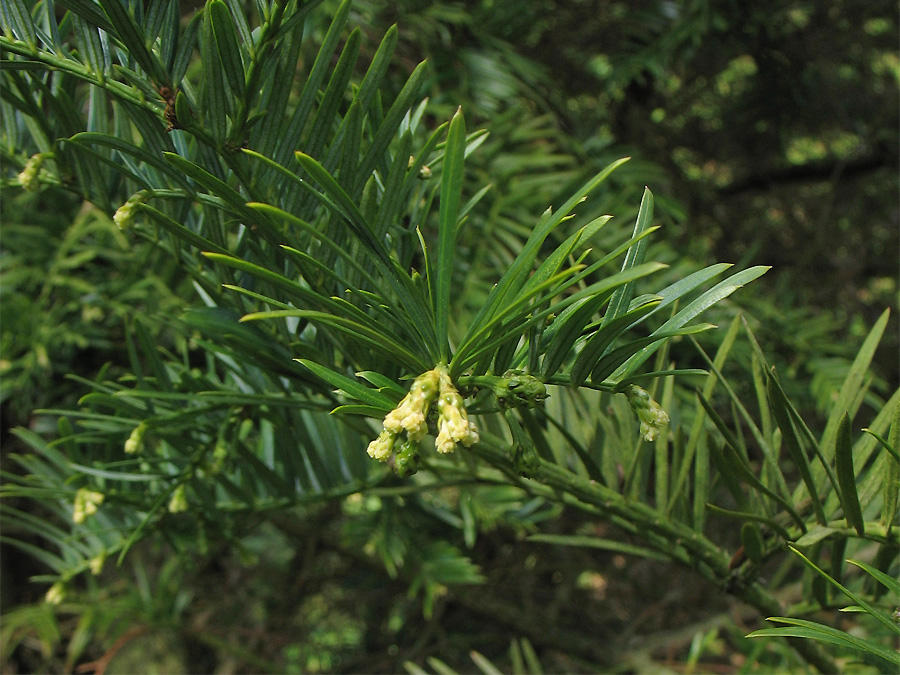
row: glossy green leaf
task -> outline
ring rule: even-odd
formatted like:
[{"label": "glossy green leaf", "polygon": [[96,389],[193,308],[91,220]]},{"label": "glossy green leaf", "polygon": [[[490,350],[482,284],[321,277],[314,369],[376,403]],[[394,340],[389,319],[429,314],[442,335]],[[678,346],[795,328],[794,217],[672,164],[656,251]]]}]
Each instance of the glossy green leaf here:
[{"label": "glossy green leaf", "polygon": [[318,157],[325,146],[329,135],[337,123],[339,106],[343,103],[349,83],[359,56],[361,34],[357,27],[349,35],[324,91],[324,95],[319,105],[310,131],[303,149],[305,154],[314,157]]},{"label": "glossy green leaf", "polygon": [[789,624],[789,627],[771,628],[763,629],[752,632],[745,637],[794,637],[811,639],[873,654],[889,663],[900,666],[900,654],[872,640],[858,637],[846,632],[821,624],[801,619],[786,617],[768,617],[767,620]]},{"label": "glossy green leaf", "polygon": [[439,358],[437,345],[430,308],[426,306],[423,299],[414,292],[411,278],[403,271],[399,269],[395,261],[391,259],[381,242],[376,239],[369,224],[354,202],[338,183],[317,161],[298,151],[296,157],[305,170],[326,191],[322,196],[338,214],[346,218],[352,230],[371,251],[387,282],[392,286],[404,308],[412,319],[412,328],[425,343],[427,349],[434,357]]},{"label": "glossy green leaf", "polygon": [[241,56],[241,50],[232,16],[226,4],[220,0],[213,0],[206,5],[219,59],[226,80],[232,93],[239,101],[244,102],[246,94],[246,86],[244,66]]},{"label": "glossy green leaf", "polygon": [[403,118],[414,103],[420,99],[420,92],[424,84],[427,73],[427,62],[422,62],[415,69],[401,90],[388,112],[378,126],[371,143],[360,163],[357,181],[351,193],[355,196],[360,195],[367,180],[383,159],[386,152],[398,129]]},{"label": "glossy green leaf", "polygon": [[113,25],[109,20],[106,14],[97,3],[90,0],[55,0],[55,3],[71,11],[89,23],[98,27],[105,31],[112,33],[116,32]]},{"label": "glossy green leaf", "polygon": [[373,225],[373,229],[377,237],[384,237],[391,226],[402,221],[408,204],[403,200],[402,186],[409,173],[409,160],[412,143],[412,136],[407,132],[401,136],[399,143],[393,153],[393,159],[390,165],[390,171],[384,184],[381,201]]},{"label": "glossy green leaf", "polygon": [[213,261],[250,274],[270,283],[275,287],[280,289],[299,302],[316,307],[334,307],[334,302],[330,298],[321,295],[301,284],[288,279],[281,275],[268,269],[228,254],[222,254],[211,252],[203,252],[204,256]]},{"label": "glossy green leaf", "polygon": [[204,18],[202,13],[197,13],[192,17],[183,31],[179,39],[177,48],[174,54],[170,71],[172,84],[176,86],[180,86],[190,63],[194,50],[197,46],[198,39]]},{"label": "glossy green leaf", "polygon": [[[656,332],[662,332],[683,326],[704,311],[727,297],[740,288],[766,273],[771,268],[764,266],[756,266],[739,272],[724,280],[695,299],[662,325]],[[655,344],[644,348],[621,366],[614,375],[616,379],[629,375],[644,363],[661,345]]]},{"label": "glossy green leaf", "polygon": [[[462,339],[453,360],[454,364],[463,361],[469,362],[467,353],[478,339],[485,334],[485,327],[491,323],[496,313],[506,306],[507,296],[515,297],[523,288],[527,274],[531,269],[543,243],[550,234],[588,194],[598,187],[615,169],[627,161],[626,157],[608,165],[602,172],[590,180],[577,192],[554,214],[548,209],[543,215],[522,249],[496,285],[491,291],[487,299],[472,321],[466,334]],[[458,370],[457,366],[451,368],[453,374]]]},{"label": "glossy green leaf", "polygon": [[151,216],[158,224],[177,237],[183,240],[200,251],[210,251],[225,255],[231,254],[227,249],[221,247],[205,238],[203,238],[157,209],[146,204],[141,204],[138,208],[143,212]]},{"label": "glossy green leaf", "polygon": [[839,425],[836,439],[835,458],[836,472],[842,498],[842,503],[845,517],[849,526],[854,527],[862,537],[865,533],[865,526],[857,492],[857,478],[853,460],[851,432],[851,425],[849,415],[845,413]]},{"label": "glossy green leaf", "polygon": [[540,286],[533,288],[499,310],[474,336],[471,350],[466,353],[466,358],[461,357],[462,347],[458,349],[451,362],[451,373],[457,370],[461,371],[477,360],[480,355],[493,352],[505,342],[518,338],[531,326],[546,319],[550,314],[560,313],[569,306],[586,297],[609,294],[617,287],[634,279],[650,275],[666,266],[658,263],[646,263],[637,267],[595,283],[562,299],[539,312],[530,313],[526,310],[531,300],[547,292],[549,296],[557,295],[561,290],[560,285],[567,287],[579,278],[572,269],[560,273]]},{"label": "glossy green leaf", "polygon": [[37,38],[34,23],[30,13],[22,0],[9,0],[9,2],[5,2],[0,12],[0,17],[3,21],[5,31],[9,31],[17,38],[25,42],[33,49],[37,49]]},{"label": "glossy green leaf", "polygon": [[375,238],[370,225],[354,201],[327,170],[317,160],[298,150],[295,154],[296,159],[313,180],[320,185],[328,199],[331,206],[336,209],[338,214],[346,219],[356,236],[375,254],[384,262],[388,261],[389,257],[382,244]]},{"label": "glossy green leaf", "polygon": [[543,283],[548,279],[556,275],[568,256],[572,254],[579,244],[586,243],[606,225],[612,216],[604,215],[590,222],[571,235],[548,256],[528,279],[522,287],[521,292],[526,292],[532,288]]},{"label": "glossy green leaf", "polygon": [[386,32],[380,43],[360,84],[356,99],[363,110],[367,109],[378,89],[381,85],[390,65],[399,37],[399,33],[396,25],[392,25]]},{"label": "glossy green leaf", "polygon": [[[566,308],[551,324],[550,330],[544,330],[544,336],[550,333],[551,340],[545,351],[542,371],[545,376],[555,374],[569,353],[575,343],[583,334],[588,323],[594,315],[608,299],[604,296],[596,296],[591,298],[587,298]],[[617,335],[635,320],[635,316],[649,313],[659,302],[654,301],[633,310],[626,319],[619,322],[616,330],[606,330],[603,336],[603,347],[613,341]],[[593,353],[599,354],[602,350],[597,348],[599,329],[588,340],[576,359],[572,369],[574,374],[579,363],[590,359]],[[589,346],[594,346],[590,354],[582,356]],[[576,376],[572,375],[573,386],[580,386],[580,382],[575,384]]]},{"label": "glossy green leaf", "polygon": [[[577,356],[571,368],[570,379],[572,386],[581,386],[591,372],[598,364],[600,358],[620,335],[630,327],[656,310],[662,301],[658,295],[653,298],[648,298],[646,302],[623,313],[610,321],[604,320],[600,327],[590,336]],[[548,374],[553,372],[550,366],[546,366]],[[547,356],[551,354],[554,344],[552,344]]]},{"label": "glossy green leaf", "polygon": [[801,477],[806,485],[818,522],[823,525],[827,522],[821,499],[813,480],[809,462],[793,424],[786,396],[772,369],[767,380],[767,393],[774,417],[782,433],[782,438]]},{"label": "glossy green leaf", "polygon": [[108,53],[104,53],[100,33],[97,29],[75,15],[72,20],[76,44],[83,61],[88,67],[92,75],[105,79],[109,71],[111,64]]},{"label": "glossy green leaf", "polygon": [[309,310],[273,310],[269,311],[252,313],[242,317],[241,321],[249,321],[290,317],[304,318],[336,329],[356,340],[383,353],[390,359],[401,363],[411,372],[423,372],[429,369],[428,363],[406,348],[399,342],[387,336],[383,330],[379,330],[378,323],[373,327],[347,317]]},{"label": "glossy green leaf", "polygon": [[[854,414],[851,408],[851,402],[859,391],[869,369],[870,364],[887,324],[890,312],[886,309],[873,326],[856,356],[834,404],[825,429],[820,440],[820,446],[826,454],[825,459],[831,462],[838,426],[844,413]],[[813,476],[817,482],[821,482],[824,470],[821,466],[814,467]]]},{"label": "glossy green leaf", "polygon": [[898,502],[900,502],[900,454],[900,405],[900,401],[895,406],[887,443],[883,445],[890,453],[894,460],[888,463],[886,474],[884,479],[882,512],[881,516],[881,524],[888,528],[893,521],[898,509]]},{"label": "glossy green leaf", "polygon": [[[790,547],[793,552],[810,568],[823,578],[842,592],[871,616],[878,620],[883,626],[896,635],[900,635],[900,625],[894,621],[887,615],[876,608],[855,593],[844,586],[817,566],[801,552],[794,547]],[[900,661],[900,653],[896,654],[898,661]]]},{"label": "glossy green leaf", "polygon": [[[253,35],[248,20],[248,16],[252,16],[247,5],[240,0],[225,0],[234,22],[235,29],[240,38],[240,42],[249,48],[253,41]],[[262,9],[259,13],[260,18],[264,19],[267,12]]]},{"label": "glossy green leaf", "polygon": [[655,332],[650,336],[627,342],[609,352],[597,362],[591,372],[591,381],[596,384],[608,378],[619,366],[630,358],[633,354],[647,345],[651,345],[669,338],[700,333],[716,328],[716,325],[703,323],[664,332]]},{"label": "glossy green leaf", "polygon": [[[702,393],[697,392],[698,399],[712,422],[724,437],[726,442],[722,449],[720,458],[729,473],[756,490],[772,499],[781,506],[800,528],[803,533],[807,532],[807,525],[788,501],[761,482],[753,472],[747,462],[738,449],[742,445],[721,418],[718,413]],[[716,459],[716,455],[712,454],[713,459]]]},{"label": "glossy green leaf", "polygon": [[220,198],[237,213],[243,217],[248,225],[252,224],[258,226],[261,233],[275,240],[280,240],[280,236],[265,216],[257,210],[250,209],[247,205],[247,200],[233,188],[198,165],[174,153],[164,153],[165,159],[171,164],[195,181]]},{"label": "glossy green leaf", "polygon": [[377,390],[367,387],[359,382],[317,363],[304,359],[297,359],[297,361],[306,367],[316,375],[332,386],[342,391],[363,403],[388,413],[396,406],[395,402]]},{"label": "glossy green leaf", "polygon": [[454,254],[456,242],[457,226],[463,180],[465,141],[465,121],[461,110],[457,110],[452,119],[448,131],[441,183],[438,250],[435,270],[436,278],[433,283],[434,303],[433,311],[436,323],[436,333],[442,360],[447,361],[449,356],[448,332],[449,328],[450,300]]},{"label": "glossy green leaf", "polygon": [[202,22],[199,33],[199,48],[201,61],[204,65],[203,75],[201,107],[204,118],[204,127],[215,141],[218,147],[223,147],[228,129],[226,115],[230,109],[232,100],[228,95],[228,84],[218,52],[212,22],[212,14],[208,9],[202,13]]},{"label": "glossy green leaf", "polygon": [[406,395],[406,389],[382,374],[374,371],[361,371],[356,373],[356,376],[365,380],[378,387],[379,391],[389,391],[398,396],[398,400]]},{"label": "glossy green leaf", "polygon": [[900,580],[893,576],[886,574],[880,570],[864,562],[848,558],[847,562],[856,566],[862,569],[884,586],[895,596],[900,596]]},{"label": "glossy green leaf", "polygon": [[[180,6],[174,3],[151,3],[146,12],[144,27],[148,35],[158,36],[160,61],[164,68],[169,69],[173,62],[176,47],[180,31]],[[177,84],[173,79],[170,83]],[[171,70],[169,72],[171,78]]]},{"label": "glossy green leaf", "polygon": [[111,135],[88,132],[83,132],[74,135],[66,141],[72,143],[97,145],[112,149],[118,152],[132,157],[139,162],[146,164],[159,171],[183,188],[190,189],[190,185],[181,172],[177,171],[160,157],[149,152],[143,148]]},{"label": "glossy green leaf", "polygon": [[[294,227],[313,237],[330,250],[355,272],[374,288],[378,287],[377,281],[360,264],[352,254],[329,238],[317,229],[293,215],[268,204],[248,203],[248,207],[266,213],[274,222],[281,218]],[[287,246],[283,246],[286,251],[300,252]]]},{"label": "glossy green leaf", "polygon": [[819,524],[815,524],[804,534],[794,542],[794,546],[801,548],[807,548],[812,547],[842,532],[840,529],[829,527]]},{"label": "glossy green leaf", "polygon": [[[601,327],[610,323],[623,314],[627,312],[635,291],[633,282],[616,290],[611,299]],[[651,191],[645,187],[639,209],[633,233],[634,238],[638,237],[649,228],[652,219],[654,203]],[[622,271],[626,270],[643,262],[646,252],[647,243],[646,239],[642,239],[629,249],[622,266]]]},{"label": "glossy green leaf", "polygon": [[[689,432],[682,459],[670,491],[671,497],[666,509],[667,513],[671,512],[683,489],[702,438],[705,434],[704,428],[705,416],[703,407],[698,400],[695,416]],[[714,366],[720,367],[726,362],[737,337],[739,322],[737,316],[732,322],[719,345],[713,362]],[[709,401],[720,379],[714,372],[707,375],[702,391],[703,396]],[[700,507],[699,494],[695,501],[695,512]]]},{"label": "glossy green leaf", "polygon": [[[347,21],[351,4],[350,0],[344,0],[335,12],[334,17],[308,74],[305,79],[303,89],[291,115],[278,126],[277,140],[272,147],[274,160],[281,165],[286,164],[290,156],[298,147],[302,147],[301,137],[326,77],[332,70],[334,54],[342,37]],[[288,29],[290,24],[286,23],[282,30]],[[293,80],[293,69],[289,77]],[[286,72],[281,77],[288,77]]]},{"label": "glossy green leaf", "polygon": [[114,26],[116,35],[141,68],[153,79],[158,86],[168,83],[168,76],[163,67],[151,52],[146,45],[143,32],[121,0],[99,0],[110,22]]},{"label": "glossy green leaf", "polygon": [[671,305],[696,289],[708,281],[718,276],[733,266],[727,263],[716,263],[696,272],[692,273],[661,290],[654,293],[663,299],[656,311],[657,312]]},{"label": "glossy green leaf", "polygon": [[527,541],[554,545],[578,547],[593,548],[617,552],[655,560],[668,560],[667,556],[655,550],[619,541],[590,536],[541,534],[527,536]]}]

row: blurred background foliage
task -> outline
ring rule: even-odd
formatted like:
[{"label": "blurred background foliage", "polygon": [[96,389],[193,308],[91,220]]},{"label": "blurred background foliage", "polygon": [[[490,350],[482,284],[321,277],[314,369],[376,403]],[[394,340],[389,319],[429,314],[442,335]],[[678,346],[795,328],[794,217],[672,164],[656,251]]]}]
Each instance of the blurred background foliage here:
[{"label": "blurred background foliage", "polygon": [[[584,207],[583,213],[614,213],[623,227],[630,227],[645,184],[652,186],[663,231],[654,241],[654,258],[671,264],[670,277],[716,260],[775,268],[707,318],[723,326],[743,311],[796,407],[813,419],[824,420],[861,341],[886,306],[898,308],[898,203],[898,9],[894,2],[765,2],[552,0],[441,2],[355,0],[349,24],[362,27],[365,64],[392,23],[400,27],[391,83],[396,93],[419,60],[429,59],[427,126],[433,128],[462,104],[471,129],[486,127],[491,134],[466,163],[473,185],[491,184],[463,257],[486,257],[498,268],[512,259],[534,217],[619,156],[634,156]],[[40,602],[44,589],[25,580],[46,570],[16,549],[3,545],[3,672],[68,672],[86,661],[99,672],[219,672],[390,672],[434,654],[463,672],[473,671],[473,649],[508,671],[534,647],[547,672],[677,670],[771,672],[809,668],[782,643],[746,640],[753,622],[694,572],[622,552],[550,546],[523,539],[535,531],[616,536],[612,527],[498,485],[491,494],[442,491],[419,493],[394,487],[272,516],[264,522],[235,522],[230,537],[197,542],[197,556],[171,557],[177,542],[141,542],[122,567],[108,565],[56,607]],[[164,249],[122,237],[108,216],[58,187],[34,195],[5,187],[1,204],[0,317],[3,470],[19,471],[7,458],[25,447],[8,432],[17,425],[48,434],[50,418],[33,413],[38,408],[71,408],[90,381],[128,372],[130,358],[123,352],[128,318],[140,313],[153,340],[174,350],[186,342],[161,319],[184,308],[189,278]],[[879,401],[900,386],[898,311],[894,311],[873,368],[872,396]],[[311,18],[303,57],[313,58],[338,2],[329,0]],[[736,344],[734,367],[750,368],[750,347]],[[711,354],[720,337],[698,337]],[[800,601],[805,590],[793,585],[788,600]],[[187,540],[204,532],[185,522]],[[447,586],[451,579],[487,584]],[[473,304],[485,288],[471,288]],[[487,236],[500,245],[477,246]],[[182,2],[185,22],[194,9]],[[447,506],[462,515],[448,521]]]},{"label": "blurred background foliage", "polygon": [[[425,54],[432,67],[431,95],[449,108],[462,99],[468,111],[489,126],[499,151],[473,159],[487,163],[486,180],[494,184],[512,163],[514,177],[527,183],[517,195],[565,186],[565,170],[596,169],[615,156],[633,155],[631,190],[643,182],[652,186],[666,226],[665,241],[681,258],[773,265],[775,269],[736,301],[753,308],[769,354],[792,364],[806,382],[838,381],[854,351],[845,338],[860,338],[885,306],[896,306],[898,294],[897,254],[900,249],[896,181],[898,166],[898,9],[892,2],[762,2],[758,3],[588,0],[509,3],[493,1],[419,3],[360,1],[356,6],[364,25],[395,22],[410,28],[401,33],[401,46],[411,62]],[[519,129],[532,129],[542,115],[548,116],[541,138],[531,138],[549,156],[531,163],[520,149],[518,165],[504,160]],[[899,322],[893,315],[880,362],[882,372],[896,387]],[[637,201],[625,191],[622,201],[633,206]]]}]

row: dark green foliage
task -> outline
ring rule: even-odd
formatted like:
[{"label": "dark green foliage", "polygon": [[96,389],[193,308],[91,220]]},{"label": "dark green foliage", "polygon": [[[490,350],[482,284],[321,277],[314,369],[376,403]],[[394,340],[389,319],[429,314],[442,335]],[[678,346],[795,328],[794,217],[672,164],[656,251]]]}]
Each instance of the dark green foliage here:
[{"label": "dark green foliage", "polygon": [[[674,246],[683,216],[674,188],[724,195],[757,189],[723,157],[698,167],[687,143],[699,124],[742,122],[775,48],[745,56],[728,53],[701,63],[719,83],[712,104],[681,73],[744,16],[748,39],[786,40],[823,17],[813,5],[777,11],[778,31],[761,31],[769,17],[741,8],[606,5],[586,18],[552,2],[489,6],[323,3],[211,0],[183,18],[171,2],[14,1],[0,11],[0,38],[4,207],[3,402],[19,416],[15,452],[4,455],[3,544],[36,559],[47,603],[23,604],[7,613],[0,651],[35,670],[104,667],[122,646],[170,636],[175,670],[213,671],[227,662],[260,671],[406,670],[466,668],[494,672],[496,658],[517,672],[649,667],[661,655],[614,639],[598,651],[590,634],[628,635],[661,605],[660,630],[681,601],[661,599],[657,578],[689,573],[699,596],[673,625],[694,624],[686,668],[724,646],[754,669],[836,668],[850,649],[877,666],[895,660],[884,644],[895,599],[897,486],[900,390],[870,373],[892,316],[885,311],[843,348],[828,345],[829,321],[807,327],[805,309],[778,318],[780,303],[749,291],[756,315],[745,319],[735,302],[769,265],[696,264],[709,246]],[[758,613],[792,626],[753,633],[814,639],[754,644],[724,621],[699,628],[716,593]],[[372,32],[364,18],[392,11],[419,28],[435,63],[409,59],[402,26]],[[559,53],[572,67],[558,76],[521,57],[569,29]],[[765,330],[790,330],[801,365],[770,362]],[[589,611],[621,572],[618,619],[595,627]],[[854,635],[823,626],[823,611],[845,606],[844,595],[856,603]],[[790,162],[808,154],[806,130],[788,125],[789,135],[770,144]],[[35,219],[20,187],[64,206],[58,224]],[[626,131],[645,137],[657,164],[618,158]],[[581,33],[614,26],[607,47],[576,57]],[[878,60],[877,7],[868,23],[864,60]],[[429,35],[472,38],[459,50],[430,47]],[[782,591],[796,580],[805,594],[783,606]],[[811,386],[795,381],[804,368],[827,376]],[[641,98],[664,114],[638,115]],[[73,346],[94,360],[78,365]]]}]

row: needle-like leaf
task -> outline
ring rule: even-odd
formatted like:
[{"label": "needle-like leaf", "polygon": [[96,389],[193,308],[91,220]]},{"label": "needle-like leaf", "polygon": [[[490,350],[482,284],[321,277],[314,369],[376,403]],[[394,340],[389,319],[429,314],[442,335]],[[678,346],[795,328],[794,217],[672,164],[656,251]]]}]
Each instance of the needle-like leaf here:
[{"label": "needle-like leaf", "polygon": [[437,278],[432,282],[435,305],[433,309],[436,323],[436,334],[440,350],[441,360],[446,361],[449,357],[448,331],[450,310],[450,299],[454,253],[457,230],[457,221],[460,205],[464,165],[465,137],[465,121],[461,110],[457,110],[450,123],[446,146],[441,185],[438,251],[435,269]]}]

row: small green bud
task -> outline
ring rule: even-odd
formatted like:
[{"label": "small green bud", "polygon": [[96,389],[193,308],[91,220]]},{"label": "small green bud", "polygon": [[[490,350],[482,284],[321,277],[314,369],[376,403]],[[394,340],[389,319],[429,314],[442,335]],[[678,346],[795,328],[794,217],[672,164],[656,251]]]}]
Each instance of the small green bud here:
[{"label": "small green bud", "polygon": [[46,346],[37,343],[34,347],[34,351],[37,365],[44,369],[49,368],[51,364],[50,361]]},{"label": "small green bud", "polygon": [[82,524],[90,516],[96,513],[99,505],[104,501],[104,494],[85,488],[79,488],[76,492],[73,507],[73,514],[72,519],[75,524]]},{"label": "small green bud", "polygon": [[59,605],[64,600],[66,593],[66,585],[62,582],[55,582],[47,592],[45,596],[45,602],[51,605]]},{"label": "small green bud", "polygon": [[516,370],[509,370],[491,386],[492,390],[501,408],[509,408],[522,407],[533,408],[541,404],[548,396],[545,384],[532,375]]},{"label": "small green bud", "polygon": [[39,153],[32,156],[27,162],[22,172],[18,174],[17,179],[20,186],[27,191],[34,192],[40,188],[39,176],[41,167],[45,158],[44,153]]},{"label": "small green bud", "polygon": [[417,472],[419,459],[418,452],[418,443],[407,440],[398,445],[394,465],[395,472],[402,478],[410,476]]},{"label": "small green bud", "polygon": [[210,460],[205,468],[210,475],[215,475],[222,471],[228,456],[228,448],[223,438],[218,438],[211,454]]},{"label": "small green bud", "polygon": [[517,446],[513,462],[516,469],[523,477],[532,477],[541,465],[541,459],[533,445],[528,444],[524,446]]},{"label": "small green bud", "polygon": [[168,506],[168,511],[171,513],[179,513],[187,511],[189,507],[184,484],[181,484],[176,487],[171,496]]},{"label": "small green bud", "polygon": [[147,191],[141,190],[132,195],[123,205],[118,208],[113,217],[113,221],[121,231],[126,231],[132,227],[138,205],[144,202],[148,195]]},{"label": "small green bud", "polygon": [[183,91],[179,90],[175,98],[174,111],[175,115],[173,120],[167,113],[167,119],[174,129],[184,129],[192,126],[193,117],[193,113],[189,103]]},{"label": "small green bud", "polygon": [[147,422],[141,422],[131,433],[124,445],[124,452],[127,454],[136,454],[143,448],[143,439],[148,427]]},{"label": "small green bud", "polygon": [[656,401],[652,399],[647,391],[636,385],[629,385],[624,392],[627,397],[632,408],[637,415],[641,423],[640,432],[644,439],[653,442],[657,437],[661,428],[669,423],[670,419],[668,415]]},{"label": "small green bud", "polygon": [[[423,165],[419,170],[418,174],[418,178],[422,180],[428,180],[432,178],[432,170],[427,165]],[[411,155],[408,161],[408,168],[410,169],[414,167],[416,162],[416,158]]]},{"label": "small green bud", "polygon": [[98,576],[102,571],[107,555],[105,550],[93,558],[89,562],[89,567],[91,572],[94,576]]},{"label": "small green bud", "polygon": [[371,458],[381,461],[386,461],[392,453],[394,444],[396,440],[397,433],[384,429],[379,436],[368,445],[367,452]]}]

